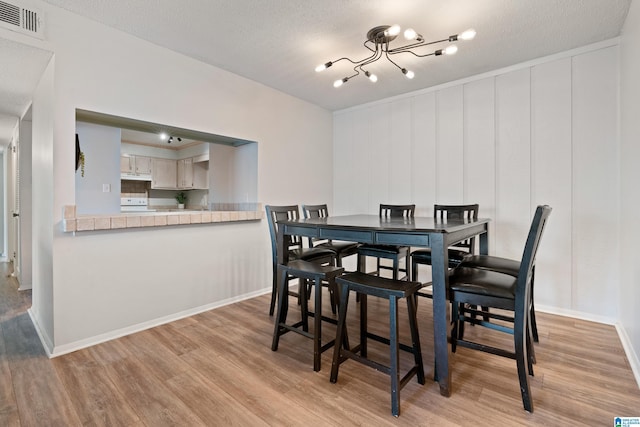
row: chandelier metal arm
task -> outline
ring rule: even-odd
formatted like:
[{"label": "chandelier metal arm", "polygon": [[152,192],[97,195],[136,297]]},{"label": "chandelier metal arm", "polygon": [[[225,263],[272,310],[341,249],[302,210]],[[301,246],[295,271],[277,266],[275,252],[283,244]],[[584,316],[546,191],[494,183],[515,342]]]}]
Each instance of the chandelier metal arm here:
[{"label": "chandelier metal arm", "polygon": [[389,55],[389,51],[385,51],[386,58],[394,65],[398,68],[398,69],[403,70],[404,68],[400,66],[391,59]]},{"label": "chandelier metal arm", "polygon": [[392,55],[402,53],[409,53],[415,56],[420,58],[424,57],[433,56],[437,56],[441,55],[442,50],[438,50],[427,54],[418,54],[415,52],[408,50],[406,51],[402,51],[388,52],[388,54]]},{"label": "chandelier metal arm", "polygon": [[389,50],[389,53],[393,54],[396,53],[400,53],[408,50],[414,48],[436,44],[441,43],[448,41],[452,41],[450,37],[446,39],[438,40],[437,41],[427,42],[423,41],[410,44],[392,49]]},{"label": "chandelier metal arm", "polygon": [[362,70],[362,67],[370,64],[377,61],[378,60],[382,57],[383,51],[382,49],[377,49],[374,55],[369,58],[365,61],[362,62],[359,66]]},{"label": "chandelier metal arm", "polygon": [[365,61],[353,68],[355,69],[358,68],[362,71],[369,77],[370,73],[367,73],[369,72],[362,67],[364,67],[379,60],[384,52],[381,50],[377,50],[374,56]]},{"label": "chandelier metal arm", "polygon": [[[368,61],[375,57],[378,53],[378,52],[372,50],[374,53],[373,55],[366,57],[360,60],[354,61],[347,57],[340,58],[336,60],[330,61],[331,64],[334,64],[342,60],[346,60],[350,62],[355,65],[357,65],[363,62]],[[366,44],[366,41],[364,46],[371,50]]]}]

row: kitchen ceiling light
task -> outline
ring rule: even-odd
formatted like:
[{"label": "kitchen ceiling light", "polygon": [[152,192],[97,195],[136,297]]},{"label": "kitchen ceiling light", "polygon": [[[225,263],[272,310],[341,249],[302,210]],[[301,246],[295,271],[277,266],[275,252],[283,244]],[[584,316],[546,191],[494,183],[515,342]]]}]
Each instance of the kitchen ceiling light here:
[{"label": "kitchen ceiling light", "polygon": [[[167,142],[169,144],[170,144],[174,141],[174,137],[173,136],[169,136]],[[182,142],[182,141],[181,137],[176,137],[176,138],[178,142]],[[164,138],[166,138],[168,136],[165,134]]]},{"label": "kitchen ceiling light", "polygon": [[362,72],[373,82],[377,82],[377,76],[363,68],[379,60],[384,56],[404,74],[406,78],[411,79],[415,76],[414,72],[398,65],[390,56],[402,53],[408,53],[418,57],[449,55],[456,54],[458,47],[452,44],[445,49],[439,49],[429,53],[421,54],[414,51],[424,46],[460,40],[471,40],[476,36],[476,31],[472,29],[467,30],[459,34],[451,36],[445,39],[428,42],[425,41],[423,36],[411,28],[404,30],[404,37],[412,42],[403,46],[391,48],[390,44],[400,34],[401,30],[399,25],[374,27],[368,31],[364,45],[373,54],[361,60],[355,61],[346,57],[341,58],[321,64],[315,68],[316,72],[320,72],[345,59],[353,64],[354,74],[335,81],[333,86],[337,88]]}]

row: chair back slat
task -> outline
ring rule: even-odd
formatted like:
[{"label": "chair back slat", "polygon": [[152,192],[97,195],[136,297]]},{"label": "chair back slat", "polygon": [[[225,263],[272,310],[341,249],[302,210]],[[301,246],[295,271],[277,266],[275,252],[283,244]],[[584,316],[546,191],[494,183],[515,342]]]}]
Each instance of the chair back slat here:
[{"label": "chair back slat", "polygon": [[328,208],[326,204],[322,204],[318,205],[302,205],[302,209],[304,218],[324,218],[328,217]]},{"label": "chair back slat", "polygon": [[415,211],[415,204],[405,205],[398,205],[380,204],[379,209],[379,216],[382,218],[413,218]]},{"label": "chair back slat", "polygon": [[[477,220],[478,216],[479,204],[455,205],[450,205],[434,204],[434,217],[437,221],[444,222],[448,220]],[[475,237],[453,244],[452,247],[468,249],[471,254],[475,253]]]},{"label": "chair back slat", "polygon": [[[325,218],[329,216],[328,212],[328,208],[326,204],[321,204],[319,205],[302,205],[302,209],[303,215],[305,219],[310,218]],[[318,244],[327,243],[331,243],[331,240],[326,239],[322,239],[309,237],[308,240],[309,247],[314,247]]]}]

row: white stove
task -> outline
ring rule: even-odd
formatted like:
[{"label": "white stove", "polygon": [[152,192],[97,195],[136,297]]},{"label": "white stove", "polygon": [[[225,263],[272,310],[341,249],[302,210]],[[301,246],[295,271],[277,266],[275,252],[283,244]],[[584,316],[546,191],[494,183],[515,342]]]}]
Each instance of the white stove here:
[{"label": "white stove", "polygon": [[121,198],[121,212],[138,212],[142,211],[146,212],[150,212],[155,211],[148,208],[148,199],[145,197],[129,197],[127,198]]}]

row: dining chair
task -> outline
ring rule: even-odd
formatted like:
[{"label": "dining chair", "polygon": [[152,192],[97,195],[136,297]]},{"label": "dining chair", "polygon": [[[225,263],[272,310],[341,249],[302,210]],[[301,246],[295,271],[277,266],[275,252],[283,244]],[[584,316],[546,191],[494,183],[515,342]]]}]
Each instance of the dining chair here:
[{"label": "dining chair", "polygon": [[[392,279],[398,279],[399,273],[403,272],[405,275],[402,279],[408,279],[409,261],[410,247],[406,246],[371,244],[362,244],[357,249],[359,268],[366,265],[366,257],[376,257],[376,268],[375,275],[380,276],[380,270],[392,270]],[[381,219],[399,219],[412,220],[415,212],[415,204],[405,205],[398,205],[380,204],[379,209],[379,215]],[[381,259],[391,259],[393,263],[392,266],[385,265],[381,263]],[[400,259],[404,259],[404,268],[400,268]]]},{"label": "dining chair", "polygon": [[[277,285],[278,273],[278,247],[277,243],[278,225],[278,221],[299,219],[299,209],[297,205],[279,206],[265,205],[271,240],[273,277],[272,278],[272,290],[269,315],[272,316],[275,308],[278,291]],[[298,259],[323,264],[335,264],[335,252],[329,249],[323,248],[304,248],[301,236],[284,236],[288,239],[287,246],[289,249],[289,259],[294,260]],[[299,297],[299,293],[290,292],[287,294]],[[305,284],[301,279],[301,286]],[[288,287],[288,282],[283,285]],[[335,302],[335,297],[331,300]],[[335,309],[334,304],[331,306]]]},{"label": "dining chair", "polygon": [[[453,205],[447,205],[435,204],[433,216],[436,221],[441,222],[445,222],[449,220],[477,220],[478,216],[479,204]],[[448,248],[448,264],[449,268],[453,268],[457,266],[466,255],[474,253],[475,247],[475,237],[457,243]],[[411,254],[411,280],[418,280],[418,265],[432,265],[432,254],[430,248],[414,250]]]},{"label": "dining chair", "polygon": [[[459,266],[471,268],[484,269],[517,277],[521,266],[521,261],[494,256],[484,255],[469,255],[462,260]],[[529,311],[531,333],[534,342],[539,342],[539,338],[535,314],[534,297],[535,269],[535,263],[532,268],[530,288]]]},{"label": "dining chair", "polygon": [[[308,238],[308,243],[309,247],[318,247],[333,250],[336,255],[336,266],[342,267],[342,259],[348,256],[354,255],[357,253],[358,243],[351,242],[337,241],[319,238]],[[319,205],[302,205],[302,210],[304,218],[325,218],[329,216],[328,212],[328,208],[326,204],[321,204]]]},{"label": "dining chair", "polygon": [[[529,302],[531,295],[530,288],[536,256],[545,226],[552,209],[546,205],[537,207],[527,238],[517,277],[488,269],[466,267],[461,264],[454,268],[449,278],[449,298],[451,302],[453,326],[450,339],[453,353],[460,346],[482,351],[516,360],[518,374],[523,405],[526,411],[533,412],[533,406],[527,373],[533,376],[533,347],[529,329]],[[506,349],[464,338],[464,322],[508,333],[513,336],[513,349]],[[480,305],[501,310],[482,313],[471,307]],[[484,320],[485,315],[490,317],[491,321]],[[483,318],[475,317],[480,313]],[[484,335],[477,334],[478,339]]]}]

